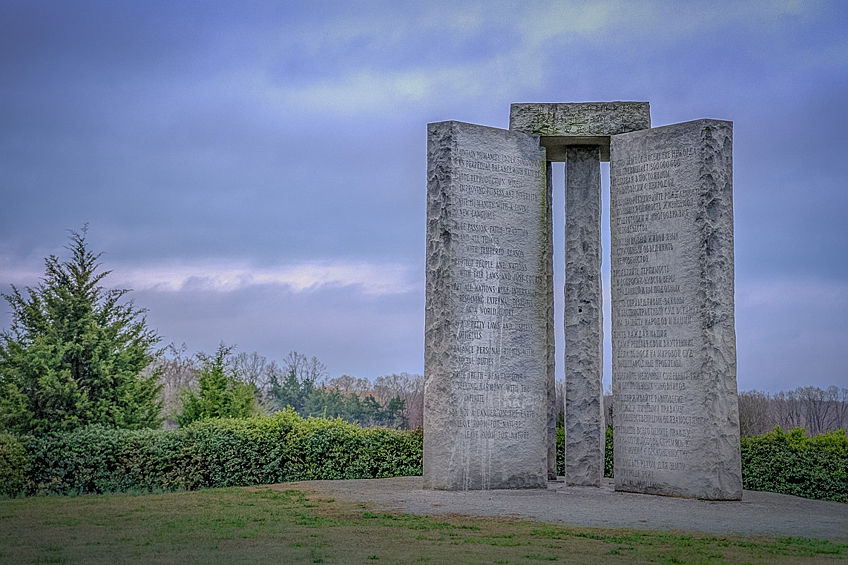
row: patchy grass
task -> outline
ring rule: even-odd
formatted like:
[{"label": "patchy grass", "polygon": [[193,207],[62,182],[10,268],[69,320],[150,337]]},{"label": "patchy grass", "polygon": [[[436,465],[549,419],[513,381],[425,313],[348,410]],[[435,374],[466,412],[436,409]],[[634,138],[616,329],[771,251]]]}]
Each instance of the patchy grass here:
[{"label": "patchy grass", "polygon": [[307,490],[308,483],[136,496],[110,495],[19,499],[0,501],[0,564],[49,563],[111,564],[116,563],[244,564],[287,563],[387,564],[454,563],[458,564],[623,563],[690,564],[731,563],[827,563],[848,559],[848,544],[810,538],[724,537],[696,533],[564,527],[514,519],[480,519],[457,515],[431,517],[374,511],[365,505],[335,500]]}]

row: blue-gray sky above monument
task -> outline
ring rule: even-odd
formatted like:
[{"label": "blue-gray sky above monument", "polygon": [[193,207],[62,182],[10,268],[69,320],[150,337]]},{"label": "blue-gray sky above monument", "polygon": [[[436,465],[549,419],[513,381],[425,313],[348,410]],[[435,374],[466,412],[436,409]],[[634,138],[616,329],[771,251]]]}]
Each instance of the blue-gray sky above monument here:
[{"label": "blue-gray sky above monument", "polygon": [[[426,123],[453,119],[507,128],[510,102],[650,101],[654,126],[706,117],[734,121],[737,331],[740,389],[780,390],[803,385],[848,385],[848,370],[842,356],[848,343],[848,110],[848,4],[839,0],[670,2],[633,1],[470,3],[458,8],[451,2],[119,2],[6,0],[0,4],[0,291],[39,282],[46,254],[62,254],[67,231],[90,223],[90,243],[113,273],[105,283],[136,289],[132,296],[164,339],[208,351],[221,341],[280,360],[292,349],[324,360],[331,375],[374,376],[423,369],[424,257],[426,178]],[[558,272],[562,272],[562,187],[556,215]],[[0,303],[0,329],[10,326],[9,307]]]}]

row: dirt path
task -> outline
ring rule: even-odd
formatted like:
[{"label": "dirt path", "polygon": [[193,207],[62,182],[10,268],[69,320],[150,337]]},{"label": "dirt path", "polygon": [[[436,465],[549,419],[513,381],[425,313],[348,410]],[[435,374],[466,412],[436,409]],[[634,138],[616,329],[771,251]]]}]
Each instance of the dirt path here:
[{"label": "dirt path", "polygon": [[336,481],[312,481],[300,483],[306,488],[315,489],[342,498],[374,504],[381,509],[417,514],[433,515],[455,513],[476,516],[510,516],[578,526],[700,531],[718,534],[730,534],[813,537],[848,540],[848,505],[830,502],[817,501],[779,494],[744,490],[743,500],[739,502],[715,502],[615,492],[610,479],[601,488],[581,487],[566,487],[563,482],[551,483],[547,490],[486,491],[452,492],[422,490],[422,477],[402,478]]}]

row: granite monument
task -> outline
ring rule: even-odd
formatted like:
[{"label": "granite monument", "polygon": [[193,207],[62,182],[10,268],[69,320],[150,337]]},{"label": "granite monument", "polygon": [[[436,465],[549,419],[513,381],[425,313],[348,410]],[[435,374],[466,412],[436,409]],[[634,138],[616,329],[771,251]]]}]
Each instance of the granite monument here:
[{"label": "granite monument", "polygon": [[612,368],[615,416],[615,480],[616,490],[723,500],[739,499],[741,492],[733,289],[732,123],[707,119],[651,129],[649,104],[644,102],[512,104],[509,131],[453,121],[428,125],[427,283],[426,288],[424,466],[425,489],[540,488],[556,476],[556,406],[553,290],[552,162],[566,161],[565,226],[565,479],[569,485],[600,486],[602,478],[605,431],[602,381],[603,335],[600,162],[611,161]]}]

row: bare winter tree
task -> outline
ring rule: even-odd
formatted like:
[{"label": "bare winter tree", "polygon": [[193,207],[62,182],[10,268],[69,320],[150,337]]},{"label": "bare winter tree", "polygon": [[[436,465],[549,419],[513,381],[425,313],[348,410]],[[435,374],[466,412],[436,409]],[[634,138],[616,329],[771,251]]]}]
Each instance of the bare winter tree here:
[{"label": "bare winter tree", "polygon": [[806,431],[813,436],[828,430],[830,425],[831,415],[834,406],[829,400],[827,392],[818,387],[799,387],[796,391],[801,407]]},{"label": "bare winter tree", "polygon": [[266,357],[254,352],[248,353],[242,352],[232,358],[231,362],[234,373],[238,375],[239,379],[253,387],[256,395],[260,411],[264,413],[271,413],[278,408],[275,402],[267,396],[272,382],[280,383],[284,380],[285,374],[282,368],[274,361],[269,361]]},{"label": "bare winter tree", "polygon": [[375,399],[384,406],[393,398],[398,397],[406,403],[404,412],[409,428],[414,429],[423,426],[423,375],[403,373],[378,377],[374,382],[373,391]]},{"label": "bare winter tree", "polygon": [[163,386],[162,392],[163,402],[162,417],[164,418],[163,427],[167,429],[176,429],[176,415],[182,407],[181,390],[194,390],[197,386],[197,373],[198,367],[194,356],[186,356],[187,348],[185,343],[178,347],[172,343],[163,349],[154,361],[143,372],[147,374],[160,373],[159,381]]},{"label": "bare winter tree", "polygon": [[835,407],[834,412],[834,429],[842,428],[843,429],[848,429],[848,388],[841,388],[834,386],[830,386],[828,389],[828,393],[833,402]]},{"label": "bare winter tree", "polygon": [[362,399],[371,388],[371,384],[369,380],[364,378],[358,378],[347,375],[343,375],[330,379],[326,382],[326,386],[337,390],[345,395],[354,395]]},{"label": "bare winter tree", "polygon": [[739,392],[738,398],[740,429],[741,436],[747,436],[765,433],[773,429],[772,420],[769,413],[769,409],[771,400],[771,396],[767,393],[755,390]]},{"label": "bare winter tree", "polygon": [[280,370],[274,361],[268,361],[267,358],[254,351],[250,353],[242,352],[234,356],[231,361],[234,372],[244,382],[253,386],[257,391],[262,392],[268,388],[271,374],[279,374]]},{"label": "bare winter tree", "polygon": [[848,427],[848,389],[830,386],[826,390],[812,386],[798,388],[791,391],[782,391],[771,395],[757,391],[740,392],[739,399],[740,423],[743,435],[760,434],[779,426],[785,430],[801,427],[809,436]]},{"label": "bare winter tree", "polygon": [[795,391],[782,391],[772,395],[771,412],[771,420],[773,424],[778,425],[785,429],[790,429],[804,426],[802,410],[800,401]]},{"label": "bare winter tree", "polygon": [[314,356],[310,358],[295,351],[290,351],[287,355],[283,362],[283,370],[287,374],[293,371],[301,383],[308,380],[317,385],[323,384],[327,376],[326,366]]}]

